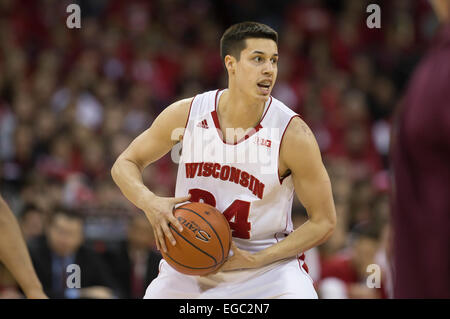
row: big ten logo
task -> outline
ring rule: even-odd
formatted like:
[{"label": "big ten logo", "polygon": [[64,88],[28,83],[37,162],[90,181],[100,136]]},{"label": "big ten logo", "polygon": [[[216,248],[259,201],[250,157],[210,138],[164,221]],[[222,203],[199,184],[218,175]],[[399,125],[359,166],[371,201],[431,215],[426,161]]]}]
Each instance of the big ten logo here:
[{"label": "big ten logo", "polygon": [[77,29],[81,28],[81,10],[79,5],[75,4],[71,4],[67,6],[66,11],[66,12],[71,14],[66,18],[66,26],[70,29],[77,28]]},{"label": "big ten logo", "polygon": [[367,17],[366,22],[367,27],[371,29],[376,28],[381,28],[381,9],[379,5],[375,4],[369,4],[366,9],[366,13],[372,13]]},{"label": "big ten logo", "polygon": [[81,288],[81,270],[79,265],[75,264],[71,264],[67,266],[66,271],[68,275],[66,280],[66,284],[67,288]]},{"label": "big ten logo", "polygon": [[368,288],[381,288],[381,269],[379,265],[375,264],[371,264],[367,266],[366,271],[367,272],[371,274],[367,277],[366,284]]}]

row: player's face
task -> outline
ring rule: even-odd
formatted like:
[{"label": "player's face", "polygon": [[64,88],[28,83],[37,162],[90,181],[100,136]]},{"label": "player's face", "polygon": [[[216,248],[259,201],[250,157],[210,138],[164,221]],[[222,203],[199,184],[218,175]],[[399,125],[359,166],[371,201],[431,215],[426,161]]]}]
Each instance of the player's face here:
[{"label": "player's face", "polygon": [[246,39],[246,48],[241,51],[240,60],[236,62],[235,75],[235,80],[238,88],[244,92],[252,98],[260,99],[266,101],[269,97],[276,80],[277,74],[278,50],[276,42],[270,39],[252,38],[250,39]]}]

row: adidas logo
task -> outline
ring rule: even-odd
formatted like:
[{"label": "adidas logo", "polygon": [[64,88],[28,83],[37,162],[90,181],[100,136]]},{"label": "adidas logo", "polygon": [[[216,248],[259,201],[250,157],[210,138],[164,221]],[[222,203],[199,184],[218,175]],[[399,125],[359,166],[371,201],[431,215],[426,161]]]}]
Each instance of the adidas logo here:
[{"label": "adidas logo", "polygon": [[205,119],[203,120],[197,124],[197,127],[201,127],[202,128],[207,129],[209,128],[207,122],[207,120]]}]

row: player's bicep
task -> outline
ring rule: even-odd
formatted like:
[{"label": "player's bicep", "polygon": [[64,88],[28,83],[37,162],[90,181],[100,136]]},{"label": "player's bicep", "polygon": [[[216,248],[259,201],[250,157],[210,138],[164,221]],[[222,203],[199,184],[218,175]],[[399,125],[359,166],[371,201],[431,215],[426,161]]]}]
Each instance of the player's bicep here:
[{"label": "player's bicep", "polygon": [[173,146],[180,140],[184,133],[185,126],[189,112],[190,105],[192,99],[186,99],[174,103],[161,112],[153,122],[150,127],[133,140],[126,150],[119,157],[132,161],[142,169],[160,158],[170,151]]},{"label": "player's bicep", "polygon": [[296,118],[291,123],[282,145],[282,152],[283,160],[291,172],[297,197],[306,209],[311,220],[320,220],[335,221],[335,210],[333,200],[330,180],[327,172],[324,166],[318,145],[311,131],[301,119]]}]

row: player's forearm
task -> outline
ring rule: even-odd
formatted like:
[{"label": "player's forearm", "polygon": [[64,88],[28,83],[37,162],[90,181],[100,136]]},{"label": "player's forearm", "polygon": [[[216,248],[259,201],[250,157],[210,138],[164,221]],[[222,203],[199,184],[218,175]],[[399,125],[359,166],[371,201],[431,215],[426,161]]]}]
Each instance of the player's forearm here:
[{"label": "player's forearm", "polygon": [[28,297],[36,292],[42,292],[42,286],[34,270],[27,248],[16,219],[4,201],[0,197],[0,261],[2,261],[14,277],[24,292]]},{"label": "player's forearm", "polygon": [[144,185],[142,177],[142,172],[138,165],[127,159],[120,156],[115,163],[112,168],[111,173],[113,179],[124,195],[127,199],[131,201],[134,205],[143,210],[146,211],[148,203],[148,199],[156,196]]},{"label": "player's forearm", "polygon": [[261,266],[280,260],[293,257],[311,248],[319,245],[325,242],[331,235],[335,227],[335,223],[333,221],[324,219],[319,221],[313,221],[309,220],[298,228],[282,241],[274,245],[255,254],[257,261]]}]

